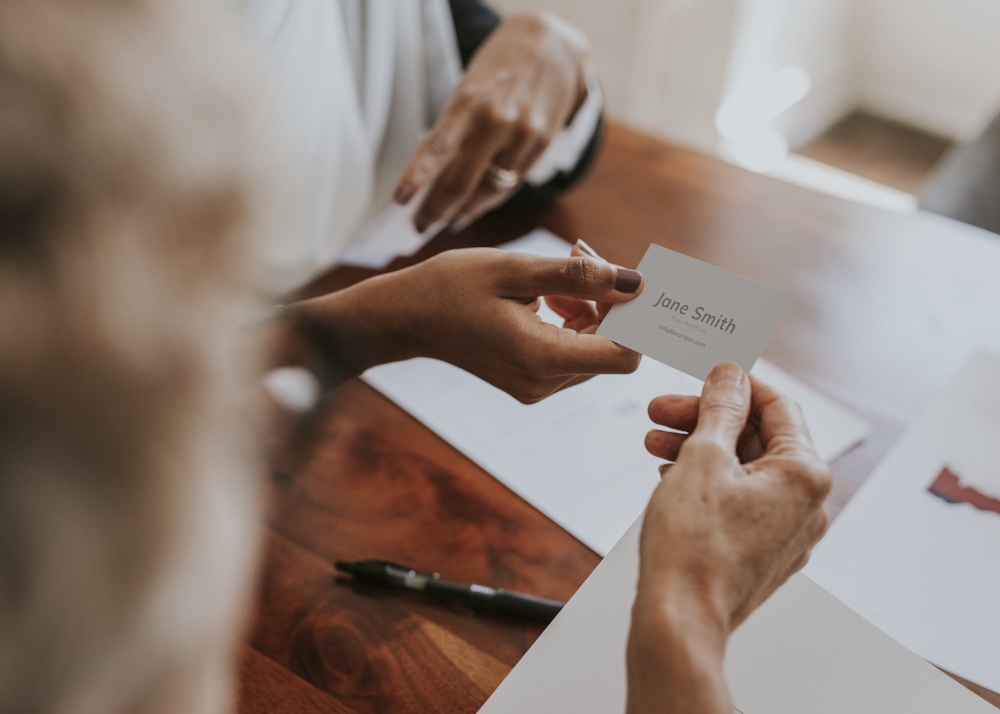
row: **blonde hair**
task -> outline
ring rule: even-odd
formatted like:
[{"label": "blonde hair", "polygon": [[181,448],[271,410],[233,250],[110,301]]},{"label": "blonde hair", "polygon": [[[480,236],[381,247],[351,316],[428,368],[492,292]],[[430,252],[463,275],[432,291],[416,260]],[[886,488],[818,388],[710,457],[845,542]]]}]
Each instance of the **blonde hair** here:
[{"label": "blonde hair", "polygon": [[0,712],[216,712],[230,707],[233,647],[256,548],[259,465],[252,448],[246,396],[255,365],[252,350],[240,349],[239,321],[247,303],[250,248],[267,193],[259,132],[251,107],[254,88],[238,33],[222,10],[203,0],[3,0],[0,4]]}]

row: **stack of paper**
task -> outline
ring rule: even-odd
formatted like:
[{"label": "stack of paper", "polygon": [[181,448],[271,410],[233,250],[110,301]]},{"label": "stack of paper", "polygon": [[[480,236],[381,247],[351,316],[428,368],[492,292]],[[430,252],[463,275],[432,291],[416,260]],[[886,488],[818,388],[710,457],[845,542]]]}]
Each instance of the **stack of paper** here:
[{"label": "stack of paper", "polygon": [[908,648],[937,665],[992,690],[1000,692],[1000,457],[1000,359],[979,353],[921,415],[845,508],[814,552],[806,573],[822,586]]}]

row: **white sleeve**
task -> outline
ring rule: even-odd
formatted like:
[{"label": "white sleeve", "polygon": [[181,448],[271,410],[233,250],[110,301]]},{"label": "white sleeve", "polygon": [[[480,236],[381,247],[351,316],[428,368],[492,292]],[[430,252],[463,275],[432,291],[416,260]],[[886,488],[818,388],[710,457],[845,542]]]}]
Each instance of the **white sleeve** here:
[{"label": "white sleeve", "polygon": [[548,182],[560,172],[569,172],[576,166],[594,134],[603,108],[603,97],[595,71],[590,67],[586,74],[587,97],[578,109],[569,125],[553,138],[550,144],[525,175],[525,182],[533,186],[541,186]]}]

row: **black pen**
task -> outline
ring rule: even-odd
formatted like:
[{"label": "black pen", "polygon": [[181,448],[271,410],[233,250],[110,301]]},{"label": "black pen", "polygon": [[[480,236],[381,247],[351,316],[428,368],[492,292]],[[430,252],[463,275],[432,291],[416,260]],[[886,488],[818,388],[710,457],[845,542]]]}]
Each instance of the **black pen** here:
[{"label": "black pen", "polygon": [[487,610],[522,618],[545,622],[550,622],[561,610],[564,603],[517,592],[498,589],[476,584],[469,584],[441,578],[438,573],[425,574],[398,564],[377,560],[365,560],[356,562],[336,561],[335,565],[338,570],[353,574],[357,580],[370,584],[420,591],[432,596],[457,602],[476,609]]}]

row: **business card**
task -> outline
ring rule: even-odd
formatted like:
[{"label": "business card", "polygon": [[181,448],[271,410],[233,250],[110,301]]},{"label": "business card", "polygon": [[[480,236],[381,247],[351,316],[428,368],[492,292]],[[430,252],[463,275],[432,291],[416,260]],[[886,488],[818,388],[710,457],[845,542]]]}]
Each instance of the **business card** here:
[{"label": "business card", "polygon": [[734,361],[747,372],[751,370],[791,302],[793,296],[763,284],[657,245],[651,245],[637,268],[645,279],[643,294],[631,301],[615,305],[597,330],[597,334],[702,380],[718,362]]}]

